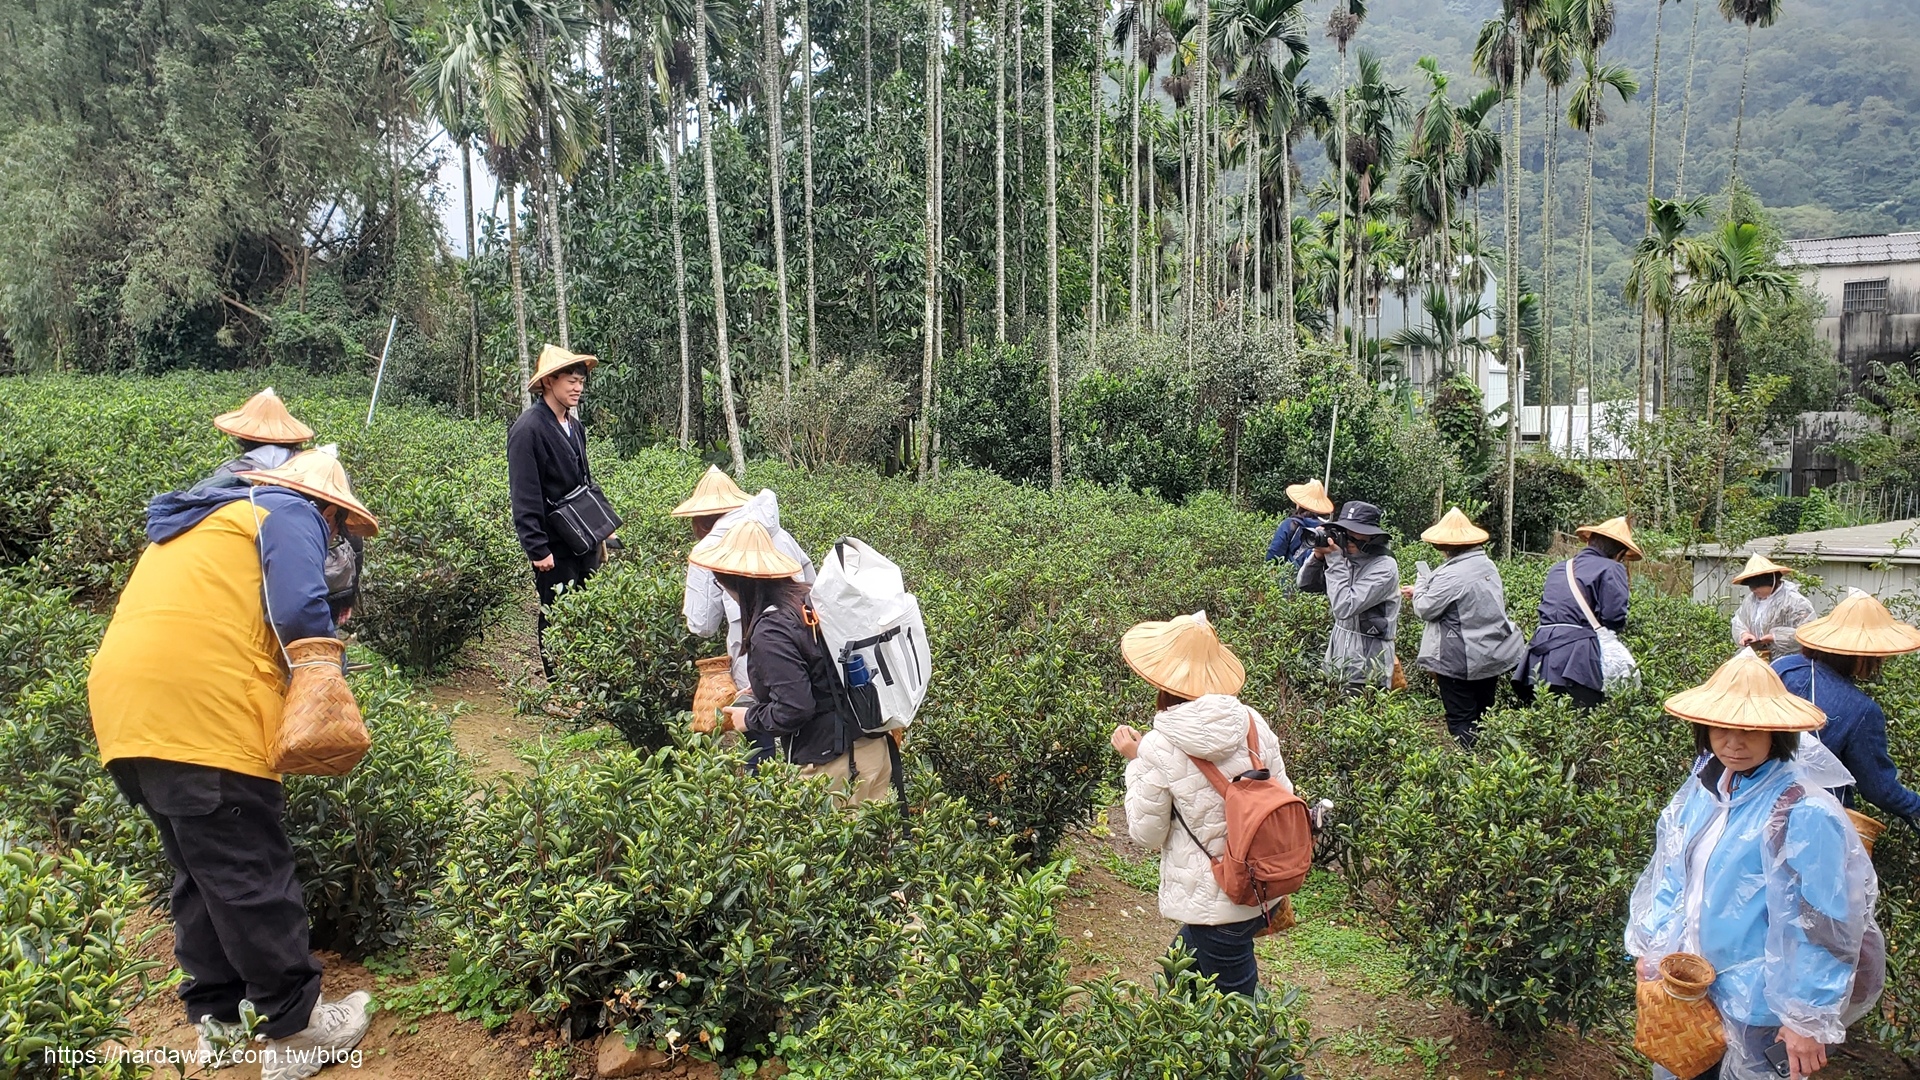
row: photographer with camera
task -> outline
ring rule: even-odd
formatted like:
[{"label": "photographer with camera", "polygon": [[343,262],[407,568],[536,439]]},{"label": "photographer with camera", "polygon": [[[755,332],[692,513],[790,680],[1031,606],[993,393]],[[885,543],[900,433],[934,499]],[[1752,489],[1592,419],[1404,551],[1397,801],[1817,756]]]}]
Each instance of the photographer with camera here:
[{"label": "photographer with camera", "polygon": [[1330,677],[1345,684],[1350,693],[1372,684],[1386,690],[1392,686],[1395,663],[1395,642],[1402,598],[1398,567],[1390,552],[1390,543],[1377,505],[1354,500],[1343,505],[1336,519],[1313,533],[1313,551],[1297,576],[1300,591],[1327,594],[1334,619],[1323,668]]}]

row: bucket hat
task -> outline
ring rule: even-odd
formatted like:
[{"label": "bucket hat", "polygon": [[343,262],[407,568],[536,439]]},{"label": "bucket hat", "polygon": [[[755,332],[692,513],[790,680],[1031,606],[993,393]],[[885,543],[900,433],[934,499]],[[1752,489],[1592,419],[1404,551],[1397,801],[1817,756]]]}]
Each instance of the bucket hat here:
[{"label": "bucket hat", "polygon": [[1920,629],[1894,619],[1883,604],[1874,596],[1858,589],[1851,589],[1848,594],[1828,615],[1811,621],[1798,628],[1795,636],[1803,647],[1836,654],[1863,656],[1892,656],[1920,650]]},{"label": "bucket hat", "polygon": [[1344,503],[1338,515],[1330,524],[1352,534],[1372,537],[1383,535],[1387,532],[1380,524],[1382,511],[1372,503],[1355,500]]},{"label": "bucket hat", "polygon": [[1730,581],[1735,584],[1741,584],[1753,579],[1767,576],[1792,574],[1796,572],[1793,568],[1775,563],[1762,555],[1754,554],[1749,559],[1740,573],[1734,576]]},{"label": "bucket hat", "polygon": [[531,390],[540,384],[542,380],[563,369],[578,364],[584,364],[589,370],[597,365],[597,357],[593,355],[573,353],[556,345],[549,343],[544,345],[539,355],[536,368],[527,385],[527,389]]},{"label": "bucket hat", "polygon": [[1246,673],[1241,661],[1217,638],[1204,610],[1169,620],[1143,622],[1129,629],[1121,639],[1120,649],[1124,662],[1143,679],[1160,690],[1191,700],[1208,694],[1236,695],[1245,683]]},{"label": "bucket hat", "polygon": [[236,475],[252,484],[288,488],[344,510],[348,513],[347,529],[354,535],[368,538],[378,532],[378,521],[353,494],[344,469],[335,455],[323,449],[300,452],[276,469],[243,471]]},{"label": "bucket hat", "polygon": [[1286,495],[1295,505],[1324,517],[1332,515],[1335,508],[1322,482],[1318,479],[1311,479],[1303,483],[1290,485],[1285,488]]},{"label": "bucket hat", "polygon": [[256,443],[294,446],[312,439],[316,433],[312,428],[293,417],[274,390],[269,387],[252,396],[238,409],[218,415],[213,420],[214,426],[225,434]]},{"label": "bucket hat", "polygon": [[1644,559],[1644,553],[1634,541],[1628,520],[1624,517],[1614,517],[1599,524],[1582,526],[1576,530],[1576,535],[1583,540],[1589,540],[1596,535],[1608,537],[1624,545],[1631,559]]},{"label": "bucket hat", "polygon": [[689,497],[669,513],[676,517],[700,517],[724,514],[746,505],[750,497],[727,474],[716,466],[710,465]]},{"label": "bucket hat", "polygon": [[777,549],[765,527],[757,521],[748,520],[736,524],[721,537],[710,537],[695,546],[689,556],[689,563],[717,573],[725,573],[743,577],[772,579],[789,578],[803,570],[801,564]]},{"label": "bucket hat", "polygon": [[1789,692],[1776,672],[1750,648],[1745,648],[1720,667],[1706,683],[1666,698],[1664,710],[1679,719],[1719,728],[1765,731],[1812,731],[1825,725],[1825,713],[1812,703]]},{"label": "bucket hat", "polygon": [[1419,539],[1431,545],[1467,546],[1485,544],[1490,538],[1488,533],[1474,524],[1458,507],[1453,507],[1433,526],[1423,532]]}]

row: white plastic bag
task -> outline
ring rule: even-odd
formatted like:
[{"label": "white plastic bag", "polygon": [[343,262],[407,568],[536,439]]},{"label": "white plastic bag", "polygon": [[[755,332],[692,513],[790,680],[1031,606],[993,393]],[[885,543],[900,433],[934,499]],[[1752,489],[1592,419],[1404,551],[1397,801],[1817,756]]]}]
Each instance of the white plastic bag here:
[{"label": "white plastic bag", "polygon": [[1636,689],[1642,684],[1637,659],[1614,632],[1599,622],[1575,575],[1573,558],[1563,563],[1569,589],[1599,641],[1603,681],[1602,692],[1609,695],[1628,689]]}]

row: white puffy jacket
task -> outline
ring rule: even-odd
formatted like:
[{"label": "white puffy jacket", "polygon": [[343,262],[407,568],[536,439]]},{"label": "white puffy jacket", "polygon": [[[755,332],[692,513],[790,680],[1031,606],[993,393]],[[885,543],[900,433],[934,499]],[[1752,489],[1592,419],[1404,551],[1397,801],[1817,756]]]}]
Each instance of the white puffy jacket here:
[{"label": "white puffy jacket", "polygon": [[[737,605],[716,580],[712,571],[688,563],[683,600],[683,614],[690,632],[699,638],[711,637],[726,629],[728,655],[732,658],[731,673],[737,687],[749,687],[745,654],[740,642],[741,614]],[[744,505],[720,518],[708,536],[710,540],[722,537],[737,522],[753,519],[766,528],[776,549],[802,564],[802,570],[797,576],[801,582],[811,584],[815,576],[815,567],[810,557],[781,526],[777,497],[771,489],[763,489]]]},{"label": "white puffy jacket", "polygon": [[[1162,916],[1187,924],[1226,925],[1262,915],[1261,909],[1232,903],[1214,880],[1209,853],[1224,853],[1226,838],[1224,801],[1188,755],[1214,762],[1229,779],[1251,767],[1247,745],[1249,718],[1256,728],[1262,761],[1276,779],[1290,787],[1277,739],[1265,719],[1230,695],[1208,695],[1156,714],[1153,729],[1142,738],[1136,758],[1126,768],[1125,810],[1130,834],[1136,843],[1161,852],[1159,906]],[[1174,809],[1207,849],[1203,851],[1173,817]]]}]

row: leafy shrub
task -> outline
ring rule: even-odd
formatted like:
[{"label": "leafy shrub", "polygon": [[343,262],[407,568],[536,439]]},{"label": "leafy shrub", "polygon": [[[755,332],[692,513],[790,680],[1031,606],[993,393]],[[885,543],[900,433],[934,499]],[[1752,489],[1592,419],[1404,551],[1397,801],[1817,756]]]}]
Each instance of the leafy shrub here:
[{"label": "leafy shrub", "polygon": [[446,715],[427,706],[404,679],[390,669],[356,674],[352,684],[373,740],[368,755],[343,777],[287,776],[285,820],[311,919],[314,946],[358,955],[402,944],[431,909],[442,860],[460,844],[473,785],[470,769],[456,751]]},{"label": "leafy shrub", "polygon": [[38,593],[0,580],[0,771],[10,779],[0,787],[0,818],[24,825],[27,837],[65,847],[74,841],[74,811],[86,797],[89,783],[103,779],[96,755],[86,694],[88,658],[106,622],[72,603],[64,592]]},{"label": "leafy shrub", "polygon": [[[1920,829],[1905,826],[1857,802],[1856,809],[1874,814],[1891,826],[1876,844],[1873,858],[1881,887],[1878,921],[1889,942],[1888,977],[1881,1009],[1866,1022],[1881,1043],[1911,1062],[1920,1061],[1920,945],[1920,858]],[[1890,753],[1909,788],[1920,782],[1920,732],[1901,720],[1920,711],[1920,661],[1897,658],[1888,664],[1883,682],[1870,691],[1894,722],[1889,725]]]},{"label": "leafy shrub", "polygon": [[565,1017],[581,1028],[614,1023],[639,1033],[640,1041],[733,1054],[765,1046],[772,1037],[831,1007],[839,987],[884,985],[899,961],[892,946],[925,896],[939,895],[961,910],[1006,915],[1012,857],[1006,846],[978,833],[961,804],[932,796],[910,828],[891,801],[842,811],[826,785],[775,762],[748,773],[739,755],[696,742],[648,753],[608,747],[585,759],[551,753],[538,761],[536,774],[500,790],[478,811],[466,844],[449,856],[444,915],[455,953],[466,970],[497,973],[501,982],[486,1005],[499,1013],[524,1004],[543,1017]]},{"label": "leafy shrub", "polygon": [[[1595,497],[1590,480],[1575,464],[1545,451],[1518,456],[1515,464],[1513,550],[1545,552],[1552,543],[1558,531],[1586,512]],[[1489,506],[1504,507],[1507,473],[1504,467],[1491,469],[1482,480],[1480,496]],[[1503,514],[1488,514],[1480,523],[1492,536],[1491,548],[1498,550],[1502,543]]]},{"label": "leafy shrub", "polygon": [[108,1041],[127,1037],[126,1013],[161,987],[160,962],[139,957],[157,929],[136,936],[128,931],[127,918],[140,899],[140,886],[116,867],[81,854],[58,855],[20,844],[7,830],[0,830],[0,1027],[9,1033],[0,1043],[0,1073],[13,1078],[129,1077],[146,1073],[132,1064],[88,1066],[48,1060],[47,1051],[89,1051]]},{"label": "leafy shrub", "polygon": [[892,438],[907,410],[907,385],[892,379],[872,360],[821,359],[794,371],[790,392],[771,376],[755,385],[750,401],[757,431],[786,463],[806,468],[882,462],[889,453]]},{"label": "leafy shrub", "polygon": [[1076,380],[1063,410],[1064,436],[1070,439],[1071,475],[1100,484],[1120,485],[1179,501],[1206,486],[1217,470],[1223,433],[1217,422],[1194,423],[1199,410],[1198,387],[1190,372],[1165,361],[1123,369],[1090,371]]},{"label": "leafy shrub", "polygon": [[668,742],[668,719],[689,709],[696,680],[694,662],[702,647],[688,632],[681,612],[685,567],[632,558],[620,560],[589,580],[583,588],[564,592],[552,607],[546,641],[555,664],[557,686],[571,699],[583,703],[578,722],[610,724],[633,746],[651,749]]},{"label": "leafy shrub", "polygon": [[978,341],[947,357],[936,386],[940,395],[939,418],[943,456],[949,462],[991,470],[1016,483],[1043,483],[1050,474],[1049,412],[1044,363],[1029,346]]}]

